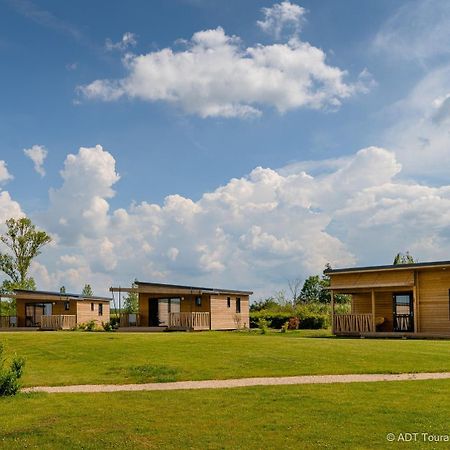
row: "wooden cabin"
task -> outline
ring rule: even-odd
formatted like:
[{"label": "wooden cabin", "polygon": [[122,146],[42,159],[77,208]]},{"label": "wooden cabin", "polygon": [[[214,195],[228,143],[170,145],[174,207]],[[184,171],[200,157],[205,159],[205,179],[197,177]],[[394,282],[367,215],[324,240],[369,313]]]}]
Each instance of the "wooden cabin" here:
[{"label": "wooden cabin", "polygon": [[[338,269],[330,269],[326,271],[330,278],[333,318],[332,325],[334,334],[380,337],[450,337],[450,260],[433,262]],[[335,294],[351,294],[351,314],[335,314],[334,298]]]},{"label": "wooden cabin", "polygon": [[111,292],[118,294],[119,310],[123,303],[123,294],[133,292],[138,293],[139,309],[138,314],[121,314],[120,325],[121,330],[148,331],[183,330],[189,331],[202,330],[230,330],[249,327],[249,297],[253,292],[227,289],[222,289],[144,282],[136,282],[135,287],[129,288],[111,287]]},{"label": "wooden cabin", "polygon": [[16,299],[16,317],[1,318],[0,323],[0,328],[33,329],[51,330],[66,329],[73,329],[78,325],[82,323],[86,323],[93,320],[99,325],[110,321],[110,299],[105,297],[89,297],[81,295],[55,292],[41,291],[15,290],[11,297]]}]

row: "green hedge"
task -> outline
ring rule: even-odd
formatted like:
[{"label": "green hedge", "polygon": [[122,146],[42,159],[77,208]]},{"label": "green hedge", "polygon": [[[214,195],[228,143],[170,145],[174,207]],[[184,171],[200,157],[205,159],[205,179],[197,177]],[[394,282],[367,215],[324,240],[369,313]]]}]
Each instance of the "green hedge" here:
[{"label": "green hedge", "polygon": [[317,329],[328,328],[330,325],[330,315],[324,312],[320,312],[306,309],[302,309],[299,311],[291,312],[282,312],[264,311],[250,312],[250,328],[257,328],[259,319],[265,319],[268,323],[270,328],[279,329],[292,317],[298,317],[300,321],[299,328],[302,329]]}]

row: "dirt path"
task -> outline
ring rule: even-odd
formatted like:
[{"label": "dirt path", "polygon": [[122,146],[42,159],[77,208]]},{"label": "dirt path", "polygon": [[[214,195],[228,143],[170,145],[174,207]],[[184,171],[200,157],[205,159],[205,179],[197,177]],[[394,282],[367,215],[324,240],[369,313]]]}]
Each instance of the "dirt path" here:
[{"label": "dirt path", "polygon": [[372,382],[409,381],[417,380],[450,379],[450,372],[445,372],[441,373],[416,373],[394,374],[365,374],[343,375],[323,375],[280,377],[248,378],[218,380],[186,381],[162,383],[131,384],[119,385],[75,385],[51,387],[45,386],[32,387],[22,389],[22,392],[71,393],[109,392],[124,391],[155,391],[178,390],[203,389],[233,388],[238,387],[283,385],[316,384]]}]

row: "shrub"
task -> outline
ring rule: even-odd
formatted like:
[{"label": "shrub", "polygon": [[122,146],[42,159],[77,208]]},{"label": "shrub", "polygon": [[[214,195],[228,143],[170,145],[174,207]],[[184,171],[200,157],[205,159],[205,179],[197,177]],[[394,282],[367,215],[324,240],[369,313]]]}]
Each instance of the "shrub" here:
[{"label": "shrub", "polygon": [[287,323],[287,329],[292,330],[298,329],[299,327],[300,319],[296,316],[292,317],[291,317]]},{"label": "shrub", "polygon": [[259,319],[265,319],[268,323],[268,327],[273,328],[280,329],[285,322],[289,320],[290,316],[291,318],[293,313],[285,312],[259,311],[257,312],[250,312],[250,324],[252,328],[257,328]]},{"label": "shrub", "polygon": [[268,329],[268,322],[265,318],[261,317],[258,321],[258,327],[261,331],[261,334],[266,334]]},{"label": "shrub", "polygon": [[288,321],[284,323],[281,328],[280,332],[282,333],[286,333],[289,328],[289,321]]},{"label": "shrub", "polygon": [[14,395],[19,391],[20,387],[20,383],[19,381],[22,376],[25,363],[24,359],[20,357],[14,356],[11,362],[9,367],[5,368],[5,361],[3,357],[4,348],[2,344],[0,344],[0,396],[10,396]]},{"label": "shrub", "polygon": [[95,320],[92,320],[85,323],[81,323],[78,325],[78,329],[84,331],[92,332],[93,331],[100,331],[104,329],[102,328],[100,328],[97,324]]},{"label": "shrub", "polygon": [[118,329],[120,324],[120,318],[115,316],[110,318],[110,323],[113,329]]},{"label": "shrub", "polygon": [[102,326],[104,331],[109,332],[115,331],[115,330],[112,325],[110,321],[105,323],[102,322]]}]

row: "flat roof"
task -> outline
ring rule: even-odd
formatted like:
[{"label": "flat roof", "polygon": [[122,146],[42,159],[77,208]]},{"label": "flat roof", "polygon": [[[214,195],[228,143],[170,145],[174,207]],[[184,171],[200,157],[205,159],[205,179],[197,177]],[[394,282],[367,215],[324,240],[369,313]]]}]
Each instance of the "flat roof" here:
[{"label": "flat roof", "polygon": [[431,262],[423,262],[404,264],[397,264],[372,266],[356,267],[345,268],[335,269],[326,269],[323,273],[332,274],[344,273],[353,272],[369,272],[373,271],[394,270],[416,269],[425,268],[429,268],[450,267],[450,261],[433,261]]},{"label": "flat roof", "polygon": [[[136,281],[135,284],[139,286],[146,286],[160,288],[165,288],[185,290],[199,291],[207,293],[225,293],[234,294],[251,295],[254,293],[251,291],[237,290],[231,289],[217,288],[213,288],[194,286],[173,284],[150,282]],[[113,289],[121,289],[119,288],[110,288]]]},{"label": "flat roof", "polygon": [[14,293],[21,294],[39,295],[52,296],[62,298],[71,298],[81,300],[94,300],[111,301],[111,299],[106,297],[96,296],[85,296],[81,294],[76,294],[64,292],[64,293],[52,291],[34,290],[14,289]]}]

